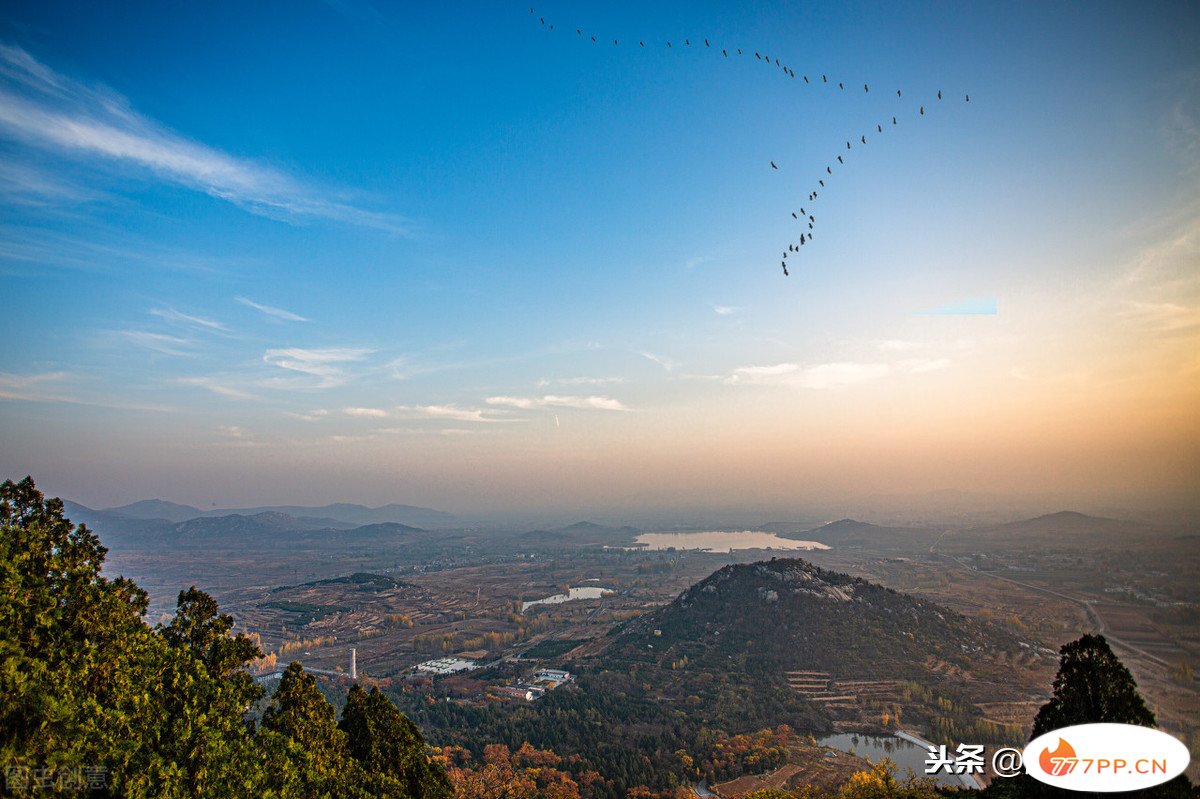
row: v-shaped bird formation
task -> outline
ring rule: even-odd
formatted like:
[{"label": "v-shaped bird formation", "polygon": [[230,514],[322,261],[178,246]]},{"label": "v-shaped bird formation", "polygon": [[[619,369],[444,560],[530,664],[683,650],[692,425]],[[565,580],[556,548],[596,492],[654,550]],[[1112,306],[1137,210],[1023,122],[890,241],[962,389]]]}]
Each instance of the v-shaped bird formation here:
[{"label": "v-shaped bird formation", "polygon": [[[819,83],[803,72],[799,75],[785,63],[761,51],[712,44],[709,38],[698,38],[696,45],[692,45],[689,37],[684,37],[681,45],[678,40],[666,41],[662,43],[665,49],[675,50],[677,45],[686,48],[706,49],[724,59],[733,58],[749,58],[749,54],[753,52],[754,59],[780,71],[782,77],[802,81],[803,85],[832,87],[835,83],[839,92],[846,91],[844,81],[831,81],[827,74],[821,74]],[[783,252],[780,263],[784,275],[789,276],[788,256],[798,254],[802,247],[812,242],[816,218],[802,207],[799,212],[791,211],[791,218],[805,227],[800,233],[798,240],[789,243]],[[817,188],[826,189],[825,178],[819,178],[815,187],[804,195],[809,205],[816,205],[821,198]],[[596,44],[607,41],[607,37],[592,35],[576,27],[575,32],[578,39]],[[868,144],[868,136],[864,133],[846,140],[845,147],[847,151],[854,151],[852,142],[856,141],[860,147]],[[926,116],[926,108],[924,104],[917,103],[918,110],[913,119],[920,119]],[[537,17],[540,25],[551,32],[556,28],[543,17]],[[903,115],[889,113],[892,126],[898,126]],[[849,156],[837,155],[836,160],[840,168],[846,166]],[[784,172],[783,168],[774,160],[769,160],[771,171]],[[875,136],[883,134],[885,130],[885,122],[876,123]],[[832,177],[834,173],[832,162],[825,166],[824,176]],[[928,102],[939,103],[943,100],[943,91],[939,88],[936,92],[936,99]],[[896,99],[905,103],[905,98],[901,89],[896,89]],[[870,83],[862,83],[863,93],[870,94]],[[646,40],[638,40],[639,49],[647,48]],[[964,103],[970,103],[970,94],[964,94]],[[620,46],[618,38],[612,40],[612,46]],[[536,16],[535,9],[531,7],[529,13]]]}]

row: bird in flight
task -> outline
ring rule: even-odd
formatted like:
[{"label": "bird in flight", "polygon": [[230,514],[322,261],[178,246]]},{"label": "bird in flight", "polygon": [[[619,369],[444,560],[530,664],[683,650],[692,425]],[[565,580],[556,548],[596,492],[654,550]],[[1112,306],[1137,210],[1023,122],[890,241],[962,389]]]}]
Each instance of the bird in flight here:
[{"label": "bird in flight", "polygon": [[770,164],[772,168],[778,170],[778,166],[772,161],[770,161]]},{"label": "bird in flight", "polygon": [[895,116],[893,116],[892,119],[892,124],[895,125],[897,124],[897,120]]},{"label": "bird in flight", "polygon": [[869,93],[869,88],[867,84],[864,84],[864,91],[865,93]]},{"label": "bird in flight", "polygon": [[924,109],[923,105],[921,106],[920,107],[920,115],[924,115]]},{"label": "bird in flight", "polygon": [[882,127],[881,125],[877,125],[877,132],[880,133],[882,132]]},{"label": "bird in flight", "polygon": [[838,159],[839,163],[844,164],[844,162],[842,156],[838,155],[840,156],[837,156],[837,161]]},{"label": "bird in flight", "polygon": [[965,97],[965,101],[969,103],[970,102],[970,98],[968,93]]},{"label": "bird in flight", "polygon": [[827,173],[831,175],[832,173],[831,169],[828,165],[827,167]]},{"label": "bird in flight", "polygon": [[937,95],[937,99],[940,100],[942,99],[942,94],[941,90],[938,90]]},{"label": "bird in flight", "polygon": [[786,264],[786,262],[781,261],[781,265],[783,270],[784,275],[787,276],[789,275]]}]

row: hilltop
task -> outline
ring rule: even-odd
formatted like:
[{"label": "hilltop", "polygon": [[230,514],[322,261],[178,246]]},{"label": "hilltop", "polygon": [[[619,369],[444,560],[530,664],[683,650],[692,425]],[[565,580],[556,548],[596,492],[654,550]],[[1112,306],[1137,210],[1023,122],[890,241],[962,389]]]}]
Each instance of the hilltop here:
[{"label": "hilltop", "polygon": [[781,537],[800,540],[813,540],[836,548],[867,547],[878,550],[904,550],[927,547],[937,539],[939,531],[930,528],[881,526],[848,518],[843,518],[806,531],[781,533]]},{"label": "hilltop", "polygon": [[633,662],[673,663],[684,657],[693,668],[727,669],[731,663],[752,674],[777,674],[797,670],[814,670],[853,677],[927,677],[925,664],[931,657],[967,669],[985,650],[1016,645],[1011,637],[929,601],[895,591],[848,575],[824,570],[804,560],[791,558],[725,566],[683,593],[672,602],[629,623],[615,635],[608,653]]}]

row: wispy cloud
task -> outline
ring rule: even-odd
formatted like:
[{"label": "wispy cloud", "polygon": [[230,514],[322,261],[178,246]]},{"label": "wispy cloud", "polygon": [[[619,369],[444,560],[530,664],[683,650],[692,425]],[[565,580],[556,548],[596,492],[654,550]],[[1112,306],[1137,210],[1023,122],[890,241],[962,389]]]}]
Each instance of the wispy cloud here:
[{"label": "wispy cloud", "polygon": [[6,202],[28,206],[47,206],[68,203],[73,204],[98,199],[102,195],[28,164],[7,161],[0,163],[0,194]]},{"label": "wispy cloud", "polygon": [[0,373],[0,399],[32,399],[47,395],[42,393],[46,385],[60,383],[67,378],[67,373],[59,371],[45,373],[22,375],[7,373]]},{"label": "wispy cloud", "polygon": [[723,316],[733,315],[742,309],[738,307],[730,306],[717,305],[712,308],[716,314]]},{"label": "wispy cloud", "polygon": [[795,363],[784,363],[761,366],[738,367],[725,381],[731,385],[774,386],[787,386],[820,390],[862,383],[882,378],[892,372],[889,364],[877,363],[837,362],[805,367]]},{"label": "wispy cloud", "polygon": [[282,219],[320,218],[380,229],[403,235],[408,234],[407,223],[396,215],[362,209],[351,204],[329,199],[330,193],[282,171],[247,159],[238,158],[185,137],[136,112],[125,98],[108,90],[93,88],[53,70],[19,47],[0,45],[0,128],[9,136],[32,146],[75,157],[140,168],[164,180],[198,190],[263,216]]},{"label": "wispy cloud", "polygon": [[618,400],[601,396],[572,396],[547,395],[540,397],[526,397],[498,396],[490,397],[485,400],[488,404],[509,406],[524,410],[540,409],[553,407],[591,410],[624,411],[630,410]]},{"label": "wispy cloud", "polygon": [[66,235],[47,228],[32,228],[0,225],[0,260],[37,267],[59,267],[93,273],[122,272],[140,268],[159,275],[165,270],[187,273],[213,274],[233,270],[245,270],[259,263],[256,259],[240,256],[210,256],[164,246],[123,231],[115,238],[113,233],[98,233],[81,236]]},{"label": "wispy cloud", "polygon": [[593,377],[579,376],[577,377],[544,379],[540,379],[535,383],[538,387],[543,388],[552,385],[567,385],[571,386],[592,385],[606,385],[617,384],[625,382],[625,377]]},{"label": "wispy cloud", "polygon": [[241,296],[238,296],[233,299],[241,304],[256,310],[270,317],[286,321],[301,322],[307,322],[311,320],[287,310],[267,305],[261,304]]},{"label": "wispy cloud", "polygon": [[316,409],[306,413],[296,412],[284,412],[285,416],[307,422],[315,422],[328,416],[330,412],[326,409]]},{"label": "wispy cloud", "polygon": [[488,409],[461,408],[455,405],[421,405],[416,406],[400,406],[396,409],[398,414],[410,417],[421,417],[466,422],[489,423],[523,421],[513,418],[490,415]]},{"label": "wispy cloud", "polygon": [[316,349],[294,348],[268,349],[263,356],[264,362],[286,370],[317,378],[316,388],[331,388],[344,384],[348,378],[344,364],[362,361],[375,351],[364,348],[326,348]]},{"label": "wispy cloud", "polygon": [[1159,332],[1168,333],[1189,330],[1200,327],[1200,311],[1175,302],[1145,302],[1131,301],[1121,315],[1136,325]]},{"label": "wispy cloud", "polygon": [[201,376],[179,378],[177,382],[184,385],[202,388],[210,392],[230,399],[247,400],[260,399],[257,395],[211,377]]},{"label": "wispy cloud", "polygon": [[158,412],[169,412],[174,409],[166,406],[109,401],[103,398],[82,397],[70,392],[62,384],[71,381],[72,375],[62,371],[23,375],[10,373],[0,373],[0,400],[58,403],[124,410]]},{"label": "wispy cloud", "polygon": [[175,322],[212,331],[227,332],[228,328],[220,322],[203,317],[195,316],[183,313],[172,308],[154,308],[149,311],[150,314],[171,322]]},{"label": "wispy cloud", "polygon": [[342,412],[346,415],[355,417],[376,418],[386,418],[390,415],[388,411],[383,409],[366,407],[346,407]]},{"label": "wispy cloud", "polygon": [[663,356],[660,356],[650,352],[644,351],[638,353],[643,357],[657,364],[668,371],[672,371],[680,365],[678,362]]},{"label": "wispy cloud", "polygon": [[217,437],[209,439],[209,445],[215,447],[252,448],[263,447],[265,443],[238,425],[218,425],[216,429]]},{"label": "wispy cloud", "polygon": [[779,386],[819,390],[832,389],[875,381],[893,374],[920,374],[943,370],[952,366],[952,360],[945,358],[911,358],[892,363],[844,361],[805,366],[797,363],[783,363],[768,365],[739,367],[724,379],[725,384],[751,386]]},{"label": "wispy cloud", "polygon": [[194,340],[171,335],[138,330],[115,331],[115,335],[120,339],[150,350],[164,354],[178,356],[190,356],[196,354],[194,348],[195,344]]}]

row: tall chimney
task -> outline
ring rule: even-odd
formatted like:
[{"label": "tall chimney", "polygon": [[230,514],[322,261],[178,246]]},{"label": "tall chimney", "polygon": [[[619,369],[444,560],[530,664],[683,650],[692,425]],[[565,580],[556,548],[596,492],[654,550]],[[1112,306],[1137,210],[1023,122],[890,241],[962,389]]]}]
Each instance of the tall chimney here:
[{"label": "tall chimney", "polygon": [[356,652],[356,648],[351,648],[350,673],[351,679],[357,680]]}]

